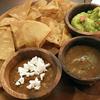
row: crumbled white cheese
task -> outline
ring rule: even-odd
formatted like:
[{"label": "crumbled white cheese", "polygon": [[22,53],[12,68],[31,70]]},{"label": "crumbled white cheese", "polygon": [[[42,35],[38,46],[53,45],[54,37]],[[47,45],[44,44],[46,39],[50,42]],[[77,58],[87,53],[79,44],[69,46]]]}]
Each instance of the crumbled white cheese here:
[{"label": "crumbled white cheese", "polygon": [[25,63],[24,65],[23,65],[25,70],[28,72],[29,70],[29,65]]},{"label": "crumbled white cheese", "polygon": [[30,83],[26,88],[30,89],[34,88],[35,90],[39,90],[41,86],[41,81],[39,81],[39,80],[36,76],[35,80],[30,80],[29,83]]},{"label": "crumbled white cheese", "polygon": [[26,75],[26,77],[34,76],[35,73],[33,72],[27,72]]},{"label": "crumbled white cheese", "polygon": [[34,64],[35,66],[37,62],[37,58],[39,57],[36,56],[34,57],[30,60],[30,63]]},{"label": "crumbled white cheese", "polygon": [[14,84],[17,86],[21,85],[19,81],[18,81]]},{"label": "crumbled white cheese", "polygon": [[35,70],[34,75],[38,75],[40,74],[36,71]]},{"label": "crumbled white cheese", "polygon": [[41,86],[35,86],[34,88],[35,90],[39,90]]},{"label": "crumbled white cheese", "polygon": [[44,60],[41,58],[36,56],[34,57],[29,61],[27,63],[23,64],[23,67],[18,67],[18,72],[20,76],[20,79],[14,84],[18,86],[19,85],[24,84],[24,77],[30,77],[35,75],[35,76],[39,76],[40,78],[40,80],[36,77],[35,80],[30,80],[29,82],[30,84],[25,88],[30,89],[34,88],[35,90],[39,90],[41,86],[41,82],[44,78],[46,70],[47,72],[47,67],[51,66],[50,65],[50,63],[45,64]]},{"label": "crumbled white cheese", "polygon": [[40,74],[40,78],[42,81],[45,75],[45,73],[41,73],[43,74]]},{"label": "crumbled white cheese", "polygon": [[36,66],[35,65],[28,61],[29,71],[31,72],[35,70]]},{"label": "crumbled white cheese", "polygon": [[30,90],[31,89],[33,89],[33,87],[30,83],[28,86],[25,87]]},{"label": "crumbled white cheese", "polygon": [[22,67],[18,67],[18,72],[20,76],[21,77],[25,76],[27,71]]},{"label": "crumbled white cheese", "polygon": [[24,84],[24,78],[22,77],[17,81],[16,81],[15,85],[20,86],[18,85]]},{"label": "crumbled white cheese", "polygon": [[35,80],[29,82],[32,84],[33,82],[34,86],[34,87],[39,86],[40,86],[41,81],[39,81],[39,80],[36,76]]},{"label": "crumbled white cheese", "polygon": [[38,65],[37,69],[36,67],[36,72],[38,72],[40,74],[47,71],[46,67],[47,68],[49,66],[50,66],[49,62],[48,64],[40,65],[42,64]]},{"label": "crumbled white cheese", "polygon": [[[30,70],[36,72],[34,73],[40,74],[48,70],[46,68],[51,65],[49,63],[47,64],[44,63],[43,59],[39,57],[35,57],[35,60],[34,58],[29,62],[28,63],[29,67],[30,65]],[[35,62],[34,63],[34,61],[35,61]]]}]

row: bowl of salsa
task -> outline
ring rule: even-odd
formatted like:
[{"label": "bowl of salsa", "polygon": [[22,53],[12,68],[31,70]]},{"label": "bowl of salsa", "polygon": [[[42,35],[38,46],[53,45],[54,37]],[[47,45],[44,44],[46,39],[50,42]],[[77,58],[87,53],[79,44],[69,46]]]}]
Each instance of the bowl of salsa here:
[{"label": "bowl of salsa", "polygon": [[100,80],[100,60],[99,62],[100,56],[100,40],[96,38],[89,36],[79,36],[81,37],[76,37],[72,39],[68,42],[66,42],[62,48],[60,50],[59,54],[59,58],[62,64],[63,68],[63,69],[67,75],[71,78],[76,82],[81,84],[85,84],[88,85],[93,83],[98,80]]}]

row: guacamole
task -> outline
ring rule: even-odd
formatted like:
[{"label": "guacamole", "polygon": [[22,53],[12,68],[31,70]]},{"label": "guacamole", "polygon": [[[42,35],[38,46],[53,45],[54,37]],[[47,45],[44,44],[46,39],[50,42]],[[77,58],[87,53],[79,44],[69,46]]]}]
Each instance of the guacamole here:
[{"label": "guacamole", "polygon": [[95,32],[100,31],[100,7],[96,7],[95,9],[87,11],[88,12],[82,12],[73,17],[72,21],[71,22],[72,26],[78,30],[84,32]]}]

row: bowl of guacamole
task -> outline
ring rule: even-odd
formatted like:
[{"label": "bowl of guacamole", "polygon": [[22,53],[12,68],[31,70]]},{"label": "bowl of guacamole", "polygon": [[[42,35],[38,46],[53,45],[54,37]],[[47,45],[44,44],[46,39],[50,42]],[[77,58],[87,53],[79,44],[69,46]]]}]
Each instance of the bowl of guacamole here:
[{"label": "bowl of guacamole", "polygon": [[82,35],[92,35],[100,37],[100,7],[99,5],[91,4],[80,4],[72,8],[66,16],[65,19],[65,21],[70,32],[70,34],[71,32],[73,36]]}]

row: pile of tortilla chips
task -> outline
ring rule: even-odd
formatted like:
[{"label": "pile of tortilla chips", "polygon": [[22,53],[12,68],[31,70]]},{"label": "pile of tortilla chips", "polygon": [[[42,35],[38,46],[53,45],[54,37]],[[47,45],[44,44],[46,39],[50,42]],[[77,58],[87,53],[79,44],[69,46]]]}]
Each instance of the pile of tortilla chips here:
[{"label": "pile of tortilla chips", "polygon": [[58,53],[59,49],[63,44],[64,42],[69,40],[71,37],[67,30],[65,26],[64,19],[65,15],[70,8],[76,4],[68,0],[46,0],[25,0],[24,4],[19,5],[9,10],[2,15],[0,17],[0,68],[2,64],[11,54],[12,54],[21,48],[30,47],[39,47],[44,48],[56,54]]},{"label": "pile of tortilla chips", "polygon": [[0,16],[0,60],[6,60],[8,56],[21,48],[28,47],[41,47],[51,51],[55,54],[57,53],[59,48],[63,45],[64,42],[69,40],[71,37],[67,30],[65,26],[64,19],[66,13],[69,9],[70,8],[76,4],[70,1],[58,0],[51,0],[53,1],[47,0],[25,0],[24,4],[19,5],[11,9],[4,14]]}]

